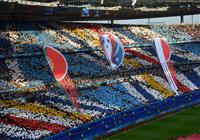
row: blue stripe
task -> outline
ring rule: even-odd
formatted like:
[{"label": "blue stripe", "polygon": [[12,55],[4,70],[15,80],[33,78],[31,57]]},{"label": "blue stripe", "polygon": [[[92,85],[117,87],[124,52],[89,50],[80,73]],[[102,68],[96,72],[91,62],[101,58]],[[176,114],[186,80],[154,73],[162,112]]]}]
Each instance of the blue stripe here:
[{"label": "blue stripe", "polygon": [[130,84],[139,92],[139,93],[143,95],[143,97],[145,97],[148,101],[152,101],[157,100],[143,88],[136,82],[133,83]]},{"label": "blue stripe", "polygon": [[185,76],[194,84],[199,88],[200,88],[200,77],[197,73],[197,72],[192,69],[192,70],[189,71],[184,73]]},{"label": "blue stripe", "polygon": [[125,94],[112,88],[113,87],[101,86],[99,87],[95,90],[89,91],[88,89],[87,95],[88,95],[93,98],[97,100],[106,105],[117,106],[115,107],[126,108],[131,108],[135,105],[132,103],[136,103],[135,106],[138,103],[136,99],[132,96],[129,94]]}]

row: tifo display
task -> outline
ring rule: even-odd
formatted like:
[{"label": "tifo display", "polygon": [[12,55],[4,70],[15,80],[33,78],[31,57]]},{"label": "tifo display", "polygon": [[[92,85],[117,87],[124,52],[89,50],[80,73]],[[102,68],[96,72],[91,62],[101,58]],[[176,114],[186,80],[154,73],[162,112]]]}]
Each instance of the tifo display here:
[{"label": "tifo display", "polygon": [[[65,137],[76,135],[72,132],[80,130],[82,138],[86,137],[81,130],[89,132],[95,127],[94,130],[101,126],[108,130],[112,128],[108,118],[123,119],[118,114],[127,114],[124,116],[124,127],[127,121],[125,118],[132,113],[136,116],[135,120],[145,119],[144,117],[157,116],[151,112],[161,113],[170,108],[175,108],[184,103],[186,105],[191,103],[191,101],[199,99],[200,77],[200,52],[199,48],[200,34],[200,25],[160,25],[144,26],[114,25],[61,23],[25,22],[3,22],[0,26],[0,94],[0,136],[4,139],[37,139],[46,138],[52,135],[65,130],[70,133]],[[173,101],[177,101],[176,105]]]}]

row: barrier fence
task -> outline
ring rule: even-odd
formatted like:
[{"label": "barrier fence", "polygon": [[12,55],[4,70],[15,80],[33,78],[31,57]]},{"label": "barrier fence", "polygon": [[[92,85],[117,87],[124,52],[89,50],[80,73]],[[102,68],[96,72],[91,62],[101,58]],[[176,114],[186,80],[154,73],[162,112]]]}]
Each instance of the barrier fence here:
[{"label": "barrier fence", "polygon": [[[37,51],[39,52],[34,52],[22,53],[18,53],[14,54],[12,53],[4,55],[6,54],[0,54],[0,59],[6,58],[10,58],[25,57],[43,56],[44,55],[42,51]],[[94,48],[90,48],[88,49],[81,50],[65,51],[60,51],[64,54],[80,53],[86,53],[96,51],[100,51],[100,49]],[[186,41],[174,42],[169,42],[170,45],[193,45],[196,43],[199,44],[200,42],[200,40],[191,40],[190,42]],[[135,48],[139,47],[137,48],[144,47],[142,48],[147,47],[152,47],[152,44],[144,44],[142,45],[138,44],[140,45],[130,46],[125,46],[125,48]],[[192,49],[194,50],[195,48],[193,47]],[[180,49],[180,46],[176,46],[179,47]],[[188,46],[186,47],[190,48]]]},{"label": "barrier fence", "polygon": [[85,124],[79,127],[67,130],[52,136],[46,139],[47,140],[61,139],[65,140],[88,139],[93,139],[97,137],[103,136],[131,125],[137,124],[137,123],[157,118],[157,117],[168,114],[193,105],[200,103],[200,91],[199,90],[193,92],[189,94],[186,94],[175,97],[169,97],[168,99],[161,101],[157,101],[141,107],[132,109],[133,110],[129,110],[122,112],[120,112],[102,119],[96,120],[96,121]]}]

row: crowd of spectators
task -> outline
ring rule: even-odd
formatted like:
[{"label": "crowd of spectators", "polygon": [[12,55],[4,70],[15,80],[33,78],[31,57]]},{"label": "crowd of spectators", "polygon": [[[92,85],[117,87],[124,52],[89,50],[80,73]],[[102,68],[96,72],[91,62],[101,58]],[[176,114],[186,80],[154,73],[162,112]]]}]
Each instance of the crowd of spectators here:
[{"label": "crowd of spectators", "polygon": [[[61,23],[45,23],[38,25],[33,24],[35,23],[31,23],[21,24],[23,23],[8,24],[4,23],[6,27],[5,28],[10,32],[6,32],[6,34],[13,43],[13,48],[14,52],[19,53],[36,52],[41,51],[41,47],[45,45],[50,45],[61,50],[69,52],[70,51],[78,51],[99,49],[100,45],[98,38],[98,33],[103,31],[112,33],[118,36],[122,40],[125,45],[130,47],[139,46],[151,45],[153,39],[157,37],[162,37],[170,43],[185,42],[190,42],[199,41],[200,35],[199,36],[200,25],[162,25],[140,26],[128,26],[116,25],[113,27],[106,25],[98,25],[90,27],[83,24],[65,23],[67,24]],[[24,30],[23,33],[19,31]]]},{"label": "crowd of spectators", "polygon": [[[145,26],[125,26],[117,25],[113,26],[64,23],[39,23],[17,22],[11,22],[0,25],[0,57],[0,73],[0,90],[1,96],[0,105],[0,136],[6,138],[39,139],[69,128],[77,127],[85,122],[77,112],[64,92],[58,86],[54,79],[47,62],[42,52],[43,46],[48,45],[61,51],[68,62],[68,72],[75,84],[79,92],[78,102],[83,113],[83,117],[88,121],[92,121],[115,113],[121,111],[134,108],[154,102],[164,100],[169,97],[175,96],[162,74],[162,72],[151,72],[155,74],[149,74],[145,72],[135,75],[124,75],[123,72],[129,70],[146,69],[146,66],[152,66],[152,63],[129,54],[125,56],[124,63],[118,70],[113,72],[110,68],[105,56],[102,51],[98,38],[98,34],[103,31],[107,32],[111,32],[116,35],[122,40],[124,45],[129,46],[134,50],[141,54],[157,59],[153,47],[148,46],[154,37],[163,37],[170,42],[188,42],[199,41],[199,25]],[[200,55],[187,49],[182,50],[182,44],[170,46],[173,50],[172,59],[173,64],[184,63],[188,65],[193,62],[200,62]],[[178,71],[178,78],[193,91],[199,90],[200,84],[200,66],[186,72]],[[157,71],[155,68],[151,71]]]}]

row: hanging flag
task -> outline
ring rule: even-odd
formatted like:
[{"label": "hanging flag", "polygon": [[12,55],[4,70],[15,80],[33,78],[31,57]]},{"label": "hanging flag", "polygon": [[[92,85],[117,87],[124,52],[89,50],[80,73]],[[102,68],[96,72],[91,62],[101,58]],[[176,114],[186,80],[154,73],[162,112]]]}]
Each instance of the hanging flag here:
[{"label": "hanging flag", "polygon": [[[165,59],[168,59],[167,65],[172,73],[172,76],[175,82],[178,89],[179,90],[184,93],[192,92],[191,91],[191,89],[185,85],[180,82],[177,78],[176,75],[175,70],[170,60],[171,53],[168,52],[170,51],[169,47],[164,49],[169,53],[165,53],[164,55]],[[156,65],[160,65],[160,61],[150,57],[151,56],[144,55],[146,54],[141,54],[141,53],[133,49],[127,48],[125,48],[125,52],[133,55],[141,59],[149,62]],[[165,72],[164,75],[166,79],[167,79],[165,75]]]},{"label": "hanging flag", "polygon": [[57,50],[51,47],[44,47],[43,50],[52,72],[55,78],[62,87],[78,111],[78,112],[82,114],[82,112],[80,110],[79,104],[77,102],[78,93],[75,88],[75,86],[69,76],[67,72],[68,70],[68,65],[66,60],[64,56]]},{"label": "hanging flag", "polygon": [[171,55],[171,51],[169,46],[167,42],[160,38],[156,39],[154,39],[154,45],[156,52],[156,53],[158,57],[163,70],[168,82],[169,82],[169,84],[172,90],[177,94],[178,94],[177,80],[175,71],[172,64],[171,63],[170,59]]},{"label": "hanging flag", "polygon": [[113,70],[116,69],[122,64],[124,56],[124,48],[121,42],[118,37],[117,37],[110,33],[106,32],[101,32],[99,36],[100,40],[102,46],[107,59],[110,65]]},{"label": "hanging flag", "polygon": [[66,60],[62,54],[57,50],[53,48],[49,47],[44,47],[44,52],[47,59],[52,72],[54,76],[57,81],[62,81],[63,79],[67,74],[68,69],[68,65]]}]

